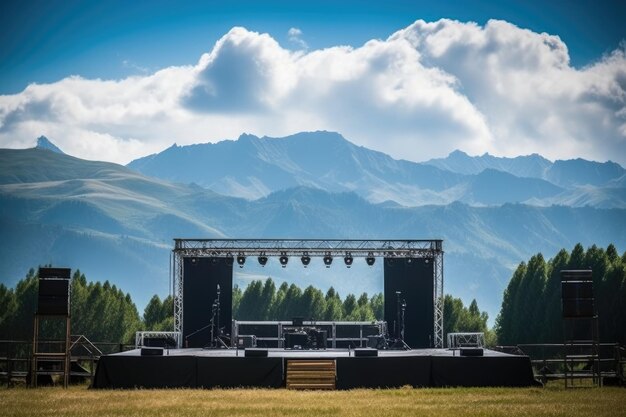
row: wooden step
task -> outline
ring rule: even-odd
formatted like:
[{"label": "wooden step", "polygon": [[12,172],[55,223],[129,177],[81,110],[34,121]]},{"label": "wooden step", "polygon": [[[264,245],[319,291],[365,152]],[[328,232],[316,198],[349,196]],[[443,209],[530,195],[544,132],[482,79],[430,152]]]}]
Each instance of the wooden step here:
[{"label": "wooden step", "polygon": [[336,387],[336,364],[335,360],[287,360],[287,389],[321,389],[334,390]]}]

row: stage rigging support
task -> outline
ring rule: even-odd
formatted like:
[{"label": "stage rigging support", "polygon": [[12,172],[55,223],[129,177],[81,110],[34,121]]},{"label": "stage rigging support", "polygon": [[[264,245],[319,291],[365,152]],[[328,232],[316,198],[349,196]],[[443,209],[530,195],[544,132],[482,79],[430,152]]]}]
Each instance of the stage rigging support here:
[{"label": "stage rigging support", "polygon": [[173,277],[175,331],[183,333],[183,320],[184,258],[230,257],[234,258],[240,256],[255,258],[260,256],[271,257],[279,257],[286,256],[294,259],[303,256],[322,258],[328,256],[339,258],[349,255],[354,258],[392,258],[396,259],[419,258],[428,258],[434,260],[434,271],[433,275],[434,335],[433,348],[444,348],[443,327],[443,305],[444,301],[443,286],[443,255],[442,240],[360,240],[318,239],[174,239],[175,245],[173,252]]}]

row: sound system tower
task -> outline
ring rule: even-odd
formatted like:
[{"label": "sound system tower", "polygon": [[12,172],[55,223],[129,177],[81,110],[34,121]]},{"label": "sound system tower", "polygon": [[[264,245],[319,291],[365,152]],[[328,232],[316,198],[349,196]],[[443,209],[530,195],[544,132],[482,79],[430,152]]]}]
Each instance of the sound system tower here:
[{"label": "sound system tower", "polygon": [[401,291],[400,296],[406,303],[404,334],[404,342],[412,348],[427,348],[432,347],[434,340],[434,273],[435,263],[433,258],[385,258],[384,263],[384,319],[387,323],[389,334],[394,336],[394,325],[399,326],[397,322],[397,307],[396,292]]},{"label": "sound system tower", "polygon": [[185,342],[185,347],[194,348],[201,348],[207,346],[210,342],[210,325],[212,314],[212,305],[217,296],[217,286],[220,285],[220,326],[226,334],[231,334],[232,318],[232,291],[233,257],[184,257],[183,262],[183,315],[182,338]]},{"label": "sound system tower", "polygon": [[561,284],[564,348],[564,376],[566,388],[579,386],[581,378],[585,378],[592,383],[585,386],[602,386],[602,380],[600,360],[600,343],[598,317],[594,298],[592,269],[585,270],[561,270]]},{"label": "sound system tower", "polygon": [[562,313],[564,318],[591,318],[595,316],[595,307],[593,289],[592,272],[589,270],[566,270],[561,272],[562,308]]},{"label": "sound system tower", "polygon": [[68,268],[39,268],[39,279],[38,302],[37,314],[43,316],[69,316],[70,312],[70,278],[71,270]]}]

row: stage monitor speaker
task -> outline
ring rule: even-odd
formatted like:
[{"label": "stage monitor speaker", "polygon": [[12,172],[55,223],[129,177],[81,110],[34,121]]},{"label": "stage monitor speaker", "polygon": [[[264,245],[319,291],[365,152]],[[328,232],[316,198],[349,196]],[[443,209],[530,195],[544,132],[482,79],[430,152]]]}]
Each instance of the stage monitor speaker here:
[{"label": "stage monitor speaker", "polygon": [[373,348],[356,348],[358,349],[354,349],[354,356],[357,357],[377,357],[378,355],[378,350]]},{"label": "stage monitor speaker", "polygon": [[479,348],[473,347],[474,348],[467,347],[463,347],[461,348],[460,349],[460,356],[473,357],[483,356],[484,352],[483,348]]},{"label": "stage monitor speaker", "polygon": [[409,259],[401,258],[385,258],[384,265],[384,319],[387,323],[389,334],[394,335],[394,324],[397,320],[397,300],[396,291],[401,291],[401,298],[406,301],[404,341],[412,348],[431,348],[434,340],[434,258],[413,258]]},{"label": "stage monitor speaker", "polygon": [[244,356],[247,357],[268,357],[268,351],[267,349],[253,348],[246,348],[244,352],[245,352]]},{"label": "stage monitor speaker", "polygon": [[594,299],[563,299],[562,309],[563,317],[566,318],[590,318],[594,317],[595,313],[594,308]]},{"label": "stage monitor speaker", "polygon": [[226,334],[231,334],[232,318],[232,295],[233,263],[232,257],[183,257],[183,319],[182,338],[185,342],[186,347],[194,348],[205,347],[210,343],[210,335],[211,329],[210,322],[212,315],[212,306],[217,297],[217,286],[220,286],[220,325]]},{"label": "stage monitor speaker", "polygon": [[141,356],[163,356],[163,348],[161,347],[142,347],[141,350]]}]

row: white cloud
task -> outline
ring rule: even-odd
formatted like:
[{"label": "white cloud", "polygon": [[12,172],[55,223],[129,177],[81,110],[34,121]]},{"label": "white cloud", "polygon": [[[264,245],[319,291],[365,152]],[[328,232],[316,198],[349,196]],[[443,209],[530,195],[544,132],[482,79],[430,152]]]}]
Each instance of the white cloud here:
[{"label": "white cloud", "polygon": [[[442,19],[432,23],[419,21],[383,40],[373,40],[358,48],[340,47],[309,51],[291,51],[282,47],[271,36],[234,27],[193,65],[167,68],[155,73],[111,81],[70,77],[51,84],[32,84],[19,94],[0,96],[0,147],[32,147],[36,137],[44,133],[68,153],[90,159],[104,159],[123,163],[171,145],[213,141],[236,137],[243,132],[277,137],[305,130],[335,130],[354,142],[404,158],[418,161],[445,154],[457,148],[473,153],[489,152],[505,156],[537,152],[553,159],[579,156],[599,160],[612,159],[626,165],[626,59],[624,46],[581,70],[570,67],[567,46],[556,36],[535,33],[502,21],[489,21],[485,26]],[[292,27],[287,35],[301,40],[302,31]]]},{"label": "white cloud", "polygon": [[303,32],[298,28],[293,27],[288,30],[288,40],[295,45],[301,49],[306,50],[308,49],[308,45],[302,38]]}]

